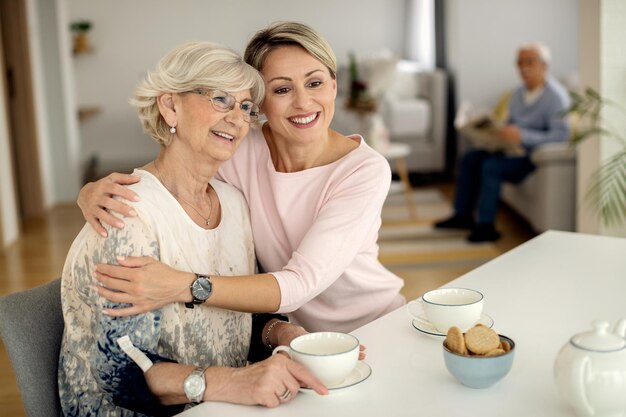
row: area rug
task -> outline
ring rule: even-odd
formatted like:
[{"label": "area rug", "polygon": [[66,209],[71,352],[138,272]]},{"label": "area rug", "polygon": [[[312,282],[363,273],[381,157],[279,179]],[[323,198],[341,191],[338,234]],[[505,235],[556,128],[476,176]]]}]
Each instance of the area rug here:
[{"label": "area rug", "polygon": [[467,231],[444,230],[434,229],[433,223],[448,216],[452,213],[450,202],[436,188],[424,188],[413,191],[412,197],[416,207],[417,217],[412,219],[403,193],[391,194],[386,200],[382,214],[383,224],[379,233],[380,261],[389,268],[406,270],[424,268],[454,268],[463,267],[471,269],[499,255],[500,251],[492,243],[471,244],[466,241]]}]

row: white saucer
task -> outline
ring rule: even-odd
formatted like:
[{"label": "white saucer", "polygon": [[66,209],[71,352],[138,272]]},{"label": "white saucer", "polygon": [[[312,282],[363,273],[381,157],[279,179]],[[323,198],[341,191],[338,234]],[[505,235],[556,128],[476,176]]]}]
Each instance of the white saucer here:
[{"label": "white saucer", "polygon": [[[358,384],[364,381],[371,375],[372,371],[371,367],[363,361],[359,360],[353,371],[339,384],[327,387],[329,391],[342,389],[350,387]],[[314,392],[311,388],[305,387],[301,387],[300,390],[306,393],[310,392]]]},{"label": "white saucer", "polygon": [[[417,330],[423,333],[434,336],[446,336],[446,334],[441,332],[431,325],[423,314],[418,316],[424,323],[414,319],[412,322],[413,327]],[[480,318],[477,324],[482,324],[490,328],[493,326],[494,322],[492,318],[488,315],[483,313]]]}]

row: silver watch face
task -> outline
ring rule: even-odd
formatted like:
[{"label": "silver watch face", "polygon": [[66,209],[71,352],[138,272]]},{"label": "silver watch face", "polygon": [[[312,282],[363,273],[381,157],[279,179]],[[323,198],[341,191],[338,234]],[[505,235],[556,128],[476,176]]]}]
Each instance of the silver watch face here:
[{"label": "silver watch face", "polygon": [[186,395],[190,400],[194,401],[198,401],[201,399],[205,389],[205,380],[203,375],[199,374],[193,373],[185,379],[184,384],[184,390]]},{"label": "silver watch face", "polygon": [[204,277],[198,277],[193,283],[191,293],[192,291],[192,296],[196,299],[200,301],[206,301],[211,294],[212,290],[212,284],[208,278]]}]

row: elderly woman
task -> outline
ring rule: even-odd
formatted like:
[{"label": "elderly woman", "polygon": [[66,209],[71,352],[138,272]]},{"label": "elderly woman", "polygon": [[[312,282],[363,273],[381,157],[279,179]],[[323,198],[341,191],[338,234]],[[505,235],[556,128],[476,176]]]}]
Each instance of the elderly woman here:
[{"label": "elderly woman", "polygon": [[[110,416],[167,415],[182,411],[182,405],[212,400],[272,406],[288,400],[303,385],[312,387],[320,393],[327,393],[322,384],[301,366],[280,354],[246,368],[251,343],[262,347],[262,329],[268,320],[267,315],[252,315],[209,306],[194,308],[210,291],[210,279],[196,274],[189,303],[171,303],[134,317],[117,318],[106,315],[106,308],[119,307],[118,303],[104,302],[95,290],[94,265],[98,263],[114,263],[126,256],[149,256],[182,271],[199,271],[211,275],[252,275],[255,271],[254,249],[247,205],[241,193],[231,186],[212,178],[220,165],[231,157],[248,133],[250,124],[256,120],[264,88],[262,78],[234,52],[211,43],[190,43],[177,48],[164,57],[138,88],[132,103],[137,109],[145,131],[162,147],[157,159],[134,172],[142,181],[130,187],[142,200],[130,204],[136,214],[123,229],[109,229],[107,239],[100,236],[86,225],[72,244],[62,275],[62,294],[65,328],[59,366],[60,397],[64,416],[106,415]],[[305,330],[293,325],[281,325],[274,336],[276,343],[286,343]]]},{"label": "elderly woman", "polygon": [[[257,257],[266,274],[231,277],[212,275],[213,292],[205,304],[243,311],[288,313],[291,320],[310,330],[328,330],[351,331],[401,306],[405,299],[398,293],[404,282],[379,264],[377,242],[382,206],[389,190],[391,175],[388,162],[358,135],[346,137],[330,129],[337,89],[335,56],[327,42],[315,31],[306,25],[286,22],[273,25],[257,33],[249,43],[245,52],[245,60],[260,71],[265,81],[266,93],[261,109],[267,118],[267,123],[251,128],[249,136],[231,160],[220,168],[217,175],[243,192],[251,210],[251,219]],[[130,303],[132,307],[119,310],[107,310],[110,315],[126,315],[149,310],[168,302],[189,302],[192,298],[189,288],[195,278],[195,274],[177,271],[146,257],[121,260],[121,266],[98,265],[97,279],[118,293],[101,288],[100,294],[112,300]],[[121,228],[121,220],[110,217],[107,208],[131,216],[129,209],[108,196],[118,194],[131,200],[135,195],[115,182],[131,183],[139,179],[117,174],[84,187],[78,201],[87,220],[101,233],[100,219]],[[272,332],[268,332],[268,344],[273,345]]]}]

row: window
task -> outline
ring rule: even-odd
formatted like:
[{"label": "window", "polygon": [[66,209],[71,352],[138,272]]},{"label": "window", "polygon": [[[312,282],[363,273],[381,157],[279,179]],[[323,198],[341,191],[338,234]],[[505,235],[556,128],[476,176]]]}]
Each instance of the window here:
[{"label": "window", "polygon": [[424,69],[433,69],[436,65],[435,32],[435,9],[434,0],[407,0],[407,17],[405,39],[405,56],[410,60],[419,62],[420,66]]}]

